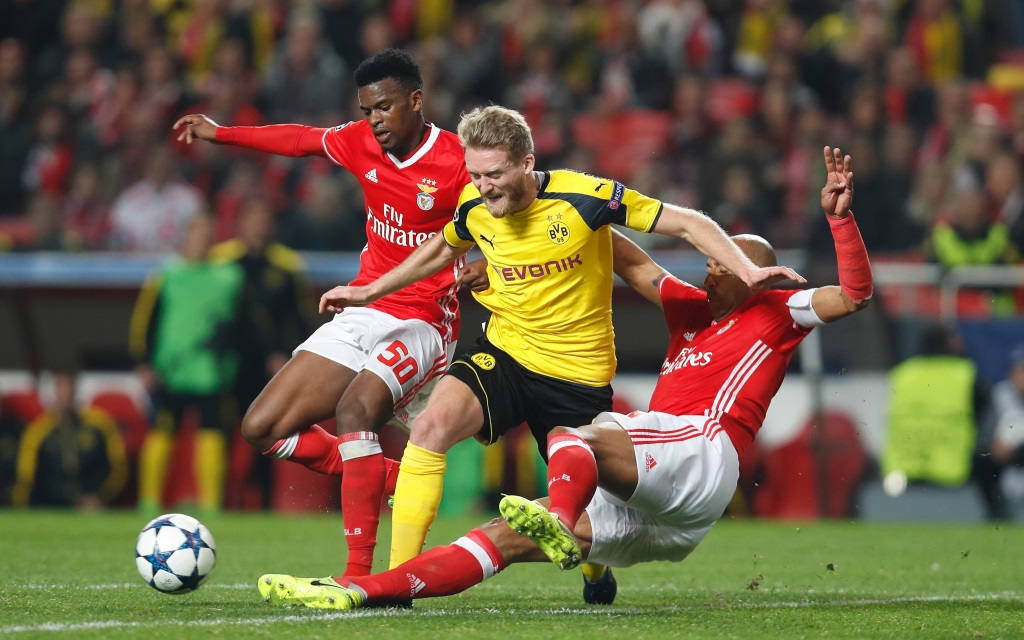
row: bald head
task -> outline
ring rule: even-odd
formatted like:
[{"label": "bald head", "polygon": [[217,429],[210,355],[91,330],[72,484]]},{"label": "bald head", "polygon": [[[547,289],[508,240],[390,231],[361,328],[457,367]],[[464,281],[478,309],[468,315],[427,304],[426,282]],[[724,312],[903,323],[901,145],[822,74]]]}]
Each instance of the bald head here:
[{"label": "bald head", "polygon": [[753,234],[734,235],[732,239],[748,258],[758,267],[764,267],[777,266],[777,257],[775,251],[768,241],[761,237]]},{"label": "bald head", "polygon": [[[709,306],[715,319],[720,320],[733,311],[753,294],[752,290],[738,277],[712,258],[708,258],[707,275],[704,281],[704,287],[707,293]],[[730,238],[757,268],[777,266],[776,253],[770,244],[762,237],[750,234],[742,234]]]}]

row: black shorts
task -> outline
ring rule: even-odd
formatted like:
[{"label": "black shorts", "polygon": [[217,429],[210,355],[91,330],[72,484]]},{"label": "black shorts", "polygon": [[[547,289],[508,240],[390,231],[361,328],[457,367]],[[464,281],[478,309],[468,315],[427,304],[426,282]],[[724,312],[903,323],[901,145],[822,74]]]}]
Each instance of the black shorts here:
[{"label": "black shorts", "polygon": [[165,429],[175,432],[180,428],[187,413],[194,412],[198,415],[198,428],[230,431],[234,424],[234,414],[232,404],[224,394],[193,394],[172,392],[160,387],[153,394],[153,402],[155,415],[154,428]]},{"label": "black shorts", "polygon": [[546,460],[547,435],[555,426],[576,427],[590,424],[599,413],[611,410],[613,393],[610,385],[594,387],[558,379],[530,371],[518,363],[514,358],[481,337],[473,349],[456,356],[446,374],[461,380],[471,388],[483,407],[484,422],[476,438],[485,445],[492,444],[508,430],[526,422],[535,438],[542,457]]}]

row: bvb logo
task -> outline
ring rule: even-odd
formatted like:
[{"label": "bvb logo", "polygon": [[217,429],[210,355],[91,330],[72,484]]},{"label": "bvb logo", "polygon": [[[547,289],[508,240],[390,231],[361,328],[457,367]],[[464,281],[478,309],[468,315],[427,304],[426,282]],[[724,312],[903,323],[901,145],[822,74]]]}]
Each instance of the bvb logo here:
[{"label": "bvb logo", "polygon": [[489,370],[493,369],[496,363],[494,357],[486,353],[478,353],[472,356],[472,361],[483,370]]},{"label": "bvb logo", "polygon": [[547,230],[548,239],[555,245],[561,245],[567,242],[570,236],[570,231],[568,227],[564,222],[556,221],[548,225]]}]

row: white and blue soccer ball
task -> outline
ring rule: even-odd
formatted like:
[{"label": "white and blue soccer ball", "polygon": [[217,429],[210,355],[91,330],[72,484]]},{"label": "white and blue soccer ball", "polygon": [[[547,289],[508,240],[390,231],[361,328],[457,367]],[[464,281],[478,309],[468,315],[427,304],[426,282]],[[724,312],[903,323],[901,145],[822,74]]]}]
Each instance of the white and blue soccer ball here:
[{"label": "white and blue soccer ball", "polygon": [[216,549],[214,539],[207,527],[191,516],[180,514],[166,514],[154,519],[145,526],[138,537],[135,550],[136,567],[146,583],[162,593],[181,594],[196,590],[209,576],[216,562]]}]

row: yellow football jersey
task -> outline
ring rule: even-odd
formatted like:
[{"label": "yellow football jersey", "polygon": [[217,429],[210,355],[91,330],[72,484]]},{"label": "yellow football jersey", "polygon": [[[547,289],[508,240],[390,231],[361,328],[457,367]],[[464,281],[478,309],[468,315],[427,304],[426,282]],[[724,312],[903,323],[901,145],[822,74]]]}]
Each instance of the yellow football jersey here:
[{"label": "yellow football jersey", "polygon": [[603,386],[609,383],[616,369],[611,308],[613,281],[612,239],[609,222],[645,232],[651,231],[662,209],[662,203],[625,187],[620,183],[569,170],[542,172],[540,193],[527,209],[501,218],[492,217],[472,183],[463,190],[455,219],[444,227],[444,238],[453,248],[477,244],[490,264],[490,288],[473,296],[492,313],[485,332],[488,339],[533,372],[591,386]]}]

